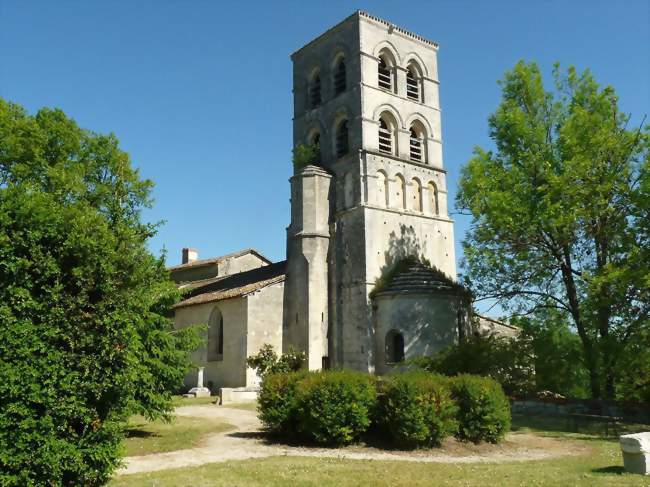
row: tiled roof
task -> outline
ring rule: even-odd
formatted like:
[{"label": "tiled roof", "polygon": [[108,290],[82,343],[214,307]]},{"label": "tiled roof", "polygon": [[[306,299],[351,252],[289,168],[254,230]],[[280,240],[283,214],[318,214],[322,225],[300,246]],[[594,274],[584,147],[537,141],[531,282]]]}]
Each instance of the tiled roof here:
[{"label": "tiled roof", "polygon": [[433,268],[418,261],[409,259],[404,261],[396,271],[391,275],[387,279],[375,293],[375,295],[390,294],[415,293],[464,294],[468,292],[464,287],[450,278],[440,270]]},{"label": "tiled roof", "polygon": [[238,297],[247,295],[270,285],[284,281],[286,268],[286,261],[283,261],[254,269],[220,278],[208,279],[198,286],[186,287],[189,291],[185,295],[185,299],[173,306],[177,308]]},{"label": "tiled roof", "polygon": [[267,263],[271,264],[271,261],[253,248],[249,248],[221,256],[207,259],[196,260],[185,264],[181,264],[167,268],[169,271],[173,271],[199,267],[218,263],[227,259],[239,257],[248,254],[252,254],[258,257]]}]

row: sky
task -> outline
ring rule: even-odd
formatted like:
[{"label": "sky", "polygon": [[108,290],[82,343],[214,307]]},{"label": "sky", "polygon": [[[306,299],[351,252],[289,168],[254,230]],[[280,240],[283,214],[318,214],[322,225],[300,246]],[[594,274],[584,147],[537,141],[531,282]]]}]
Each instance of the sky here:
[{"label": "sky", "polygon": [[500,93],[497,80],[520,59],[537,62],[549,78],[553,63],[591,69],[599,83],[615,87],[622,107],[637,125],[650,110],[650,0],[520,1],[443,0],[414,2],[380,1],[243,1],[235,2],[162,0],[44,1],[0,0],[0,96],[22,105],[32,113],[44,106],[61,108],[81,126],[102,133],[114,132],[144,177],[155,181],[154,206],[143,214],[148,221],[165,221],[149,245],[153,252],[168,251],[168,264],[180,263],[181,247],[196,247],[202,259],[253,246],[272,260],[285,259],[285,230],[290,218],[288,179],[292,172],[292,71],[290,54],[359,8],[440,44],[438,60],[441,98],[444,163],[448,173],[449,200],[455,227],[457,261],[462,259],[461,242],[471,219],[452,213],[460,167],[469,160],[474,146],[491,148],[486,119],[499,103]]}]

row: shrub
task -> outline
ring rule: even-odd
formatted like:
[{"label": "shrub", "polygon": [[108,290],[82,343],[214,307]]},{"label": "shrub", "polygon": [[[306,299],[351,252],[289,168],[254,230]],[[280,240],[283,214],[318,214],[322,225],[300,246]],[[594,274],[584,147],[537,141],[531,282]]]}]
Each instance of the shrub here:
[{"label": "shrub", "polygon": [[373,378],[367,374],[349,371],[325,371],[307,374],[298,385],[297,393],[299,430],[305,437],[318,443],[338,445],[347,444],[359,439],[369,428],[376,403],[376,393]]},{"label": "shrub", "polygon": [[293,163],[295,168],[299,170],[309,165],[318,165],[320,162],[320,148],[319,144],[306,145],[300,144],[293,149]]},{"label": "shrub", "polygon": [[288,373],[273,373],[266,375],[262,381],[258,398],[258,409],[260,419],[269,432],[287,438],[294,436],[297,429],[297,413],[296,390],[300,381],[306,375],[308,371],[300,371]]},{"label": "shrub", "polygon": [[459,409],[457,417],[459,423],[456,438],[477,443],[481,441],[496,443],[501,440],[510,427],[510,408],[508,399],[505,395],[499,383],[490,378],[467,375],[461,375],[450,379],[452,395]]},{"label": "shrub", "polygon": [[413,371],[393,376],[383,383],[379,397],[378,414],[378,420],[382,428],[389,436],[392,442],[397,446],[410,448],[439,445],[443,439],[455,432],[457,427],[456,416],[457,408],[451,396],[448,378],[421,371]]},{"label": "shrub", "polygon": [[298,352],[290,346],[289,350],[278,357],[272,345],[268,344],[264,344],[257,354],[247,358],[246,362],[249,367],[256,369],[259,376],[263,378],[268,374],[279,373],[286,373],[294,371],[298,371],[306,360],[306,354],[303,352]]}]

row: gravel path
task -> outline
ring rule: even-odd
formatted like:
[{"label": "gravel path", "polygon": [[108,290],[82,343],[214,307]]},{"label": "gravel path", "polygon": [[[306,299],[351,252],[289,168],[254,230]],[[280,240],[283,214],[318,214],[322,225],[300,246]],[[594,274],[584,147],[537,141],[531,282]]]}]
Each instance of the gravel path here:
[{"label": "gravel path", "polygon": [[576,454],[584,452],[574,442],[520,433],[509,434],[504,444],[498,446],[488,445],[477,447],[472,445],[464,446],[450,453],[448,449],[408,452],[383,450],[357,446],[335,449],[308,447],[298,447],[267,443],[260,433],[261,425],[254,411],[242,410],[220,406],[186,406],[177,408],[176,414],[180,416],[203,417],[222,420],[235,426],[235,430],[209,435],[202,441],[201,446],[189,449],[125,458],[124,466],[118,471],[118,475],[130,474],[201,465],[209,463],[277,456],[323,457],[343,459],[457,463],[473,463],[535,460]]}]

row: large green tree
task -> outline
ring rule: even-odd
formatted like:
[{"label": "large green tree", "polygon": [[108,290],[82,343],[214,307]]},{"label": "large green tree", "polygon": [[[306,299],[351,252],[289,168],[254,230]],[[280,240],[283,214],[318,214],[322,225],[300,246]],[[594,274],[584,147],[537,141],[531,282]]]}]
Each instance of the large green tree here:
[{"label": "large green tree", "polygon": [[0,378],[0,485],[96,485],[104,483],[118,464],[124,419],[135,411],[152,418],[168,416],[172,409],[170,393],[179,386],[189,365],[189,351],[197,345],[197,333],[193,330],[174,332],[168,316],[169,307],[178,297],[178,291],[169,278],[162,258],[154,258],[145,246],[156,226],[141,222],[140,211],[150,203],[151,182],[141,179],[113,135],[99,135],[82,129],[59,110],[42,109],[33,117],[19,106],[0,99]]},{"label": "large green tree", "polygon": [[614,397],[622,371],[621,363],[641,348],[648,347],[650,292],[649,250],[650,246],[650,195],[648,170],[650,165],[650,136],[648,127],[630,125],[630,117],[619,110],[614,88],[599,86],[589,71],[579,73],[573,67],[563,73],[556,64],[553,74],[554,89],[546,90],[537,64],[520,62],[500,81],[503,90],[501,103],[489,120],[490,135],[495,145],[493,150],[475,149],[473,157],[463,169],[456,206],[472,215],[472,223],[464,244],[466,270],[476,297],[495,299],[507,309],[519,314],[533,314],[542,309],[557,310],[569,319],[580,339],[593,397]]}]

